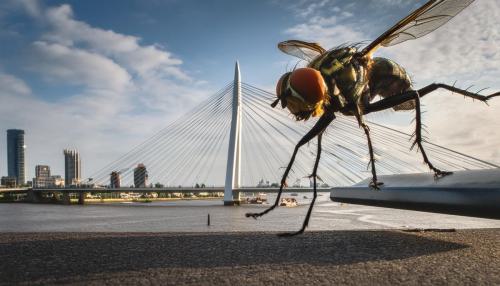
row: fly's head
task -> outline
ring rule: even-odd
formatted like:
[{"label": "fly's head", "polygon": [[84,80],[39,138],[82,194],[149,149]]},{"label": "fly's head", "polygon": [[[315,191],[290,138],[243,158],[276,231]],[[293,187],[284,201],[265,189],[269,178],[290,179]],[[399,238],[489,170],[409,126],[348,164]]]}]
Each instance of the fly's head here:
[{"label": "fly's head", "polygon": [[327,86],[320,72],[311,68],[300,68],[291,72],[285,73],[278,81],[276,89],[276,93],[278,97],[272,105],[274,108],[281,100],[281,106],[288,109],[294,116],[298,120],[306,120],[311,117],[321,116],[324,112],[325,106],[329,103]]}]

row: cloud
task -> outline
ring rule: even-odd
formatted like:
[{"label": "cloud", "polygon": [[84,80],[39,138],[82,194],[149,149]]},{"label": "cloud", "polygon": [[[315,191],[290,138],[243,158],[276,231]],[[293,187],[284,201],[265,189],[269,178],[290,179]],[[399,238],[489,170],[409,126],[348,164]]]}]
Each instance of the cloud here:
[{"label": "cloud", "polygon": [[353,22],[347,20],[354,15],[346,9],[342,9],[333,5],[332,1],[325,0],[311,3],[300,3],[293,8],[295,14],[301,21],[297,24],[285,30],[284,33],[298,39],[319,43],[328,49],[334,46],[346,43],[352,43],[360,41],[365,38],[364,34],[360,32],[356,25],[344,24]]},{"label": "cloud", "polygon": [[131,78],[126,70],[112,61],[112,60],[101,55],[80,49],[65,46],[55,43],[49,43],[42,41],[37,41],[33,43],[34,59],[32,66],[33,70],[40,72],[42,76],[56,82],[68,82],[72,84],[84,85],[89,88],[104,89],[110,89],[119,92],[123,91],[127,86]]},{"label": "cloud", "polygon": [[337,16],[332,16],[327,18],[318,16],[312,18],[305,23],[299,24],[286,30],[285,33],[290,35],[295,38],[313,42],[318,42],[328,49],[329,48],[345,43],[352,43],[360,41],[363,39],[363,34],[352,27],[339,23]]},{"label": "cloud", "polygon": [[176,117],[212,92],[194,79],[182,68],[182,61],[159,44],[143,44],[141,38],[93,26],[77,19],[70,5],[45,7],[37,1],[14,2],[13,7],[21,7],[37,26],[35,38],[28,49],[30,53],[27,65],[22,67],[30,72],[37,83],[40,78],[45,90],[62,89],[68,93],[63,96],[47,99],[47,91],[41,92],[14,75],[0,71],[0,99],[9,104],[0,104],[0,121],[3,128],[21,128],[26,130],[28,175],[32,177],[34,165],[44,163],[51,165],[55,174],[63,173],[62,148],[78,148],[82,154],[84,178],[126,152],[131,148],[164,127],[167,122]]},{"label": "cloud", "polygon": [[26,12],[28,14],[33,17],[38,17],[42,14],[41,10],[42,10],[40,2],[37,0],[12,0],[7,2],[11,2],[11,5],[18,6],[22,7]]},{"label": "cloud", "polygon": [[12,94],[17,96],[21,96],[28,95],[32,92],[30,88],[23,80],[16,77],[12,75],[0,72],[0,94]]},{"label": "cloud", "polygon": [[75,19],[70,5],[61,5],[61,6],[48,9],[46,13],[46,20],[52,30],[43,36],[47,40],[68,46],[83,45],[97,52],[110,57],[138,75],[144,77],[154,73],[161,73],[183,80],[190,80],[190,77],[178,67],[183,63],[180,59],[174,57],[167,51],[156,45],[140,45],[140,38],[133,36],[117,33],[113,31],[92,27],[88,24]]}]

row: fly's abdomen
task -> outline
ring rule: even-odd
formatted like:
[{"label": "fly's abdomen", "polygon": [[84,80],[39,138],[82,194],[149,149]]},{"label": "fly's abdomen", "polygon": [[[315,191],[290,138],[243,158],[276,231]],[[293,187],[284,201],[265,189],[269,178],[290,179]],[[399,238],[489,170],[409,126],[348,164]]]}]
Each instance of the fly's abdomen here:
[{"label": "fly's abdomen", "polygon": [[[370,69],[369,76],[370,97],[373,99],[377,94],[383,98],[386,98],[392,96],[397,95],[412,88],[411,80],[405,70],[395,62],[385,58],[378,57],[373,59]],[[396,110],[411,110],[415,108],[415,104],[414,101],[408,101],[393,108]]]}]

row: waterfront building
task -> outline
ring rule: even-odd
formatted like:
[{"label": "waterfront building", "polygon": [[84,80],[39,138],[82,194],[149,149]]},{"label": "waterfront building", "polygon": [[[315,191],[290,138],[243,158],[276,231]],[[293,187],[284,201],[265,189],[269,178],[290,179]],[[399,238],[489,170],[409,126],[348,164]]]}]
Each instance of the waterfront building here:
[{"label": "waterfront building", "polygon": [[110,175],[110,187],[113,188],[120,188],[121,182],[120,173],[116,171],[112,171]]},{"label": "waterfront building", "polygon": [[64,179],[59,175],[54,175],[49,177],[48,186],[51,187],[64,187],[65,185],[65,179]]},{"label": "waterfront building", "polygon": [[75,185],[79,185],[81,178],[81,164],[80,155],[78,151],[65,149],[63,153],[64,153],[65,159],[65,185],[68,186]]},{"label": "waterfront building", "polygon": [[8,170],[8,177],[12,177],[16,178],[16,184],[21,185],[25,184],[25,151],[24,130],[14,129],[8,129],[7,132],[7,148]]},{"label": "waterfront building", "polygon": [[49,187],[50,175],[50,167],[46,165],[37,165],[35,168],[35,178],[33,178],[33,187],[38,188],[40,188]]},{"label": "waterfront building", "polygon": [[1,179],[0,184],[5,187],[9,188],[13,188],[17,187],[17,178],[13,177],[3,176]]},{"label": "waterfront building", "polygon": [[136,188],[145,187],[146,187],[147,183],[148,175],[147,170],[144,164],[140,163],[134,170],[134,184]]}]

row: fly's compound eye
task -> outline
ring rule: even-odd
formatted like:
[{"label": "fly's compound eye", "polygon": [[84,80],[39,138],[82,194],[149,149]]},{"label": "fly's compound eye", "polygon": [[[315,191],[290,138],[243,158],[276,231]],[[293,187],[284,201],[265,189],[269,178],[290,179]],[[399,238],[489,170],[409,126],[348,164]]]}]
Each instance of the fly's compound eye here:
[{"label": "fly's compound eye", "polygon": [[323,114],[323,106],[327,98],[327,87],[320,72],[311,68],[299,68],[290,73],[284,74],[277,83],[276,91],[278,98],[271,106],[275,107],[280,100],[282,107],[286,107],[296,118],[298,120],[305,120],[312,116],[319,116]]},{"label": "fly's compound eye", "polygon": [[281,99],[281,104],[283,108],[286,107],[287,97],[287,93],[289,93],[290,92],[288,87],[289,85],[289,78],[292,72],[288,72],[281,76],[277,84],[276,89],[276,94],[278,98],[270,105],[274,108],[278,103]]},{"label": "fly's compound eye", "polygon": [[290,85],[292,92],[294,96],[298,96],[307,104],[311,105],[315,105],[321,101],[325,100],[327,93],[327,87],[322,76],[320,72],[314,69],[310,68],[300,68],[294,71],[293,71],[290,77]]}]

